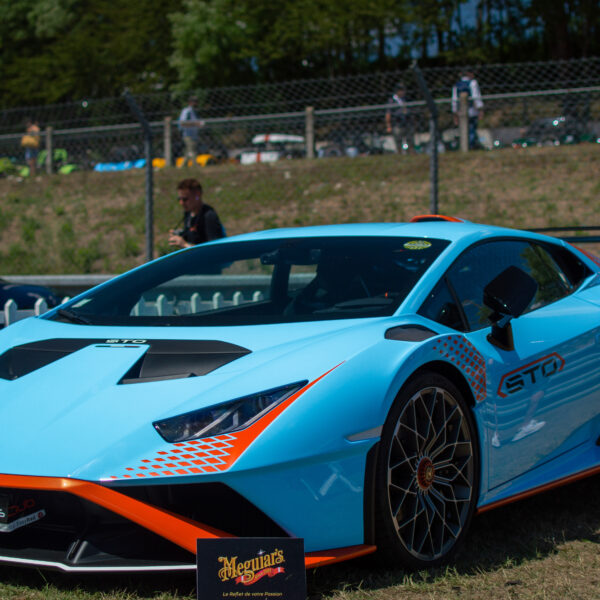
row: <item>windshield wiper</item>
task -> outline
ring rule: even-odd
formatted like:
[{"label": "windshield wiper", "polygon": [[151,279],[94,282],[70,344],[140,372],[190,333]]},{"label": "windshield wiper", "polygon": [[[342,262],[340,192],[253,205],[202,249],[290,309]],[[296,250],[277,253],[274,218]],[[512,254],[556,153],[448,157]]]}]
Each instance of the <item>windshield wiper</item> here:
[{"label": "windshield wiper", "polygon": [[57,312],[58,315],[69,322],[73,323],[90,325],[92,323],[88,319],[69,310],[65,309],[58,309]]}]

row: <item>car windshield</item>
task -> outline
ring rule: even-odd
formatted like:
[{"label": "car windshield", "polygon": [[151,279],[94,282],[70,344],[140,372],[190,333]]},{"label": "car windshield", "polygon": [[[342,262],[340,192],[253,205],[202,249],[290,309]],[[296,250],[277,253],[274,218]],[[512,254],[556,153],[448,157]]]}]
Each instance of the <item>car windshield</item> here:
[{"label": "car windshield", "polygon": [[303,238],[250,241],[235,241],[197,246],[153,262],[91,291],[53,314],[53,320],[96,325],[221,326],[226,325],[249,325],[383,316],[392,314],[448,242],[434,239],[387,237],[307,237]]}]

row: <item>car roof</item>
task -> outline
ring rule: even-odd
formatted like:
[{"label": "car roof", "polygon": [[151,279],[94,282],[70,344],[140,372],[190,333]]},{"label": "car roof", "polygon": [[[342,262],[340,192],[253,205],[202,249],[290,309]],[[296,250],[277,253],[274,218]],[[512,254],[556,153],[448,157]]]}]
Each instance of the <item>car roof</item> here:
[{"label": "car roof", "polygon": [[388,236],[430,238],[442,239],[454,242],[468,238],[468,243],[489,237],[523,237],[547,240],[551,238],[530,232],[516,230],[512,229],[463,221],[454,222],[446,221],[422,221],[407,223],[370,223],[325,225],[274,229],[235,236],[235,241],[246,241],[284,238],[334,236],[346,237],[359,236]]}]

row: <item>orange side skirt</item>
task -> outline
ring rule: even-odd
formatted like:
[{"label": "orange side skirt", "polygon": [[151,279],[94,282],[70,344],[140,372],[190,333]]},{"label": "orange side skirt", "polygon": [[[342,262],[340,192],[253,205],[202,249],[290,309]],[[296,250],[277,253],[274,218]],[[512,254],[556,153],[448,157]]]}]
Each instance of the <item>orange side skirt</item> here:
[{"label": "orange side skirt", "polygon": [[571,475],[547,484],[542,485],[522,493],[482,506],[477,511],[477,515],[499,507],[524,499],[528,498],[552,489],[575,482],[580,480],[600,473],[600,467],[595,467],[590,469]]}]

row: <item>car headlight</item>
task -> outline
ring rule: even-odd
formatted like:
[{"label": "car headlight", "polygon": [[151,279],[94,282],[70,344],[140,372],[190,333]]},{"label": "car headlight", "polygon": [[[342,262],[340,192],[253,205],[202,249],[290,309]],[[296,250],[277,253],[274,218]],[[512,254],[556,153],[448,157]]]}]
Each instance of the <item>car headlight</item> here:
[{"label": "car headlight", "polygon": [[306,385],[307,381],[302,381],[262,392],[218,405],[190,412],[152,423],[156,430],[166,441],[172,443],[214,436],[232,432],[245,428],[260,418],[270,410]]}]

